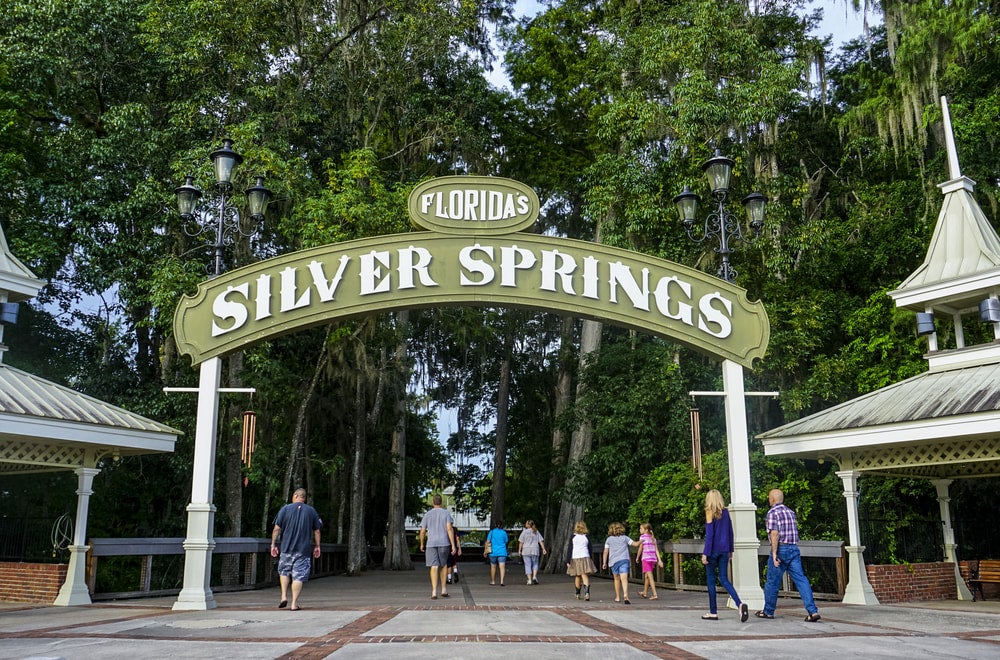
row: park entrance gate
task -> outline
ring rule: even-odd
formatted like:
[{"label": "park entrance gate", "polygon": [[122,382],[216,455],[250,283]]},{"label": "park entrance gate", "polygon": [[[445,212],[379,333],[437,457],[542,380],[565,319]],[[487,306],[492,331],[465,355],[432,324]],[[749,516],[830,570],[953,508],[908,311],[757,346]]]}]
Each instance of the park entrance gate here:
[{"label": "park entrance gate", "polygon": [[183,588],[173,609],[199,610],[215,608],[210,582],[214,521],[213,487],[222,355],[247,346],[308,327],[384,311],[443,306],[506,306],[551,311],[612,323],[670,339],[722,360],[733,521],[735,534],[734,585],[751,606],[763,605],[757,565],[758,542],[750,485],[743,369],[765,354],[770,328],[762,303],[748,301],[744,289],[697,270],[643,254],[587,242],[527,233],[539,215],[539,200],[531,188],[513,180],[495,177],[454,176],[429,180],[417,186],[408,198],[409,217],[422,231],[338,243],[284,255],[232,271],[200,284],[194,296],[183,296],[174,316],[174,332],[179,350],[200,367],[191,501],[188,510]]}]

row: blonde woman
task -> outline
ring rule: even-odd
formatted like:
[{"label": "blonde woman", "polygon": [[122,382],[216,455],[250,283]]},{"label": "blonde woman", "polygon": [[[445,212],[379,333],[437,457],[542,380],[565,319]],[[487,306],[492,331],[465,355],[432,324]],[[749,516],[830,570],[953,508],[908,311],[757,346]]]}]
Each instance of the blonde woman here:
[{"label": "blonde woman", "polygon": [[706,568],[706,573],[709,602],[709,612],[700,618],[707,620],[718,620],[716,588],[716,577],[737,605],[741,622],[747,622],[749,614],[747,604],[742,602],[727,575],[727,568],[734,549],[732,523],[721,493],[713,488],[706,495],[704,508],[706,517],[705,532],[705,543],[701,559]]},{"label": "blonde woman", "polygon": [[592,559],[592,551],[588,527],[583,520],[575,522],[574,533],[569,542],[566,554],[568,558],[567,567],[567,574],[575,578],[576,598],[580,599],[582,587],[585,600],[590,601],[590,584],[589,575],[597,571]]}]

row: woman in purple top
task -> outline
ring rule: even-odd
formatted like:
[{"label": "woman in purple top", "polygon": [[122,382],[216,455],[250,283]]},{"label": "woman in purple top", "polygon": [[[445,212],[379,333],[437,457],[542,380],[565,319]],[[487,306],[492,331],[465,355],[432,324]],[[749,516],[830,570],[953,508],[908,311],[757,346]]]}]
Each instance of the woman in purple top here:
[{"label": "woman in purple top", "polygon": [[706,568],[706,573],[710,612],[701,617],[706,620],[718,620],[716,588],[716,575],[718,580],[735,602],[739,610],[741,622],[747,622],[749,614],[748,606],[742,602],[727,575],[727,568],[734,548],[732,523],[723,499],[719,491],[714,489],[707,493],[705,501],[705,543],[701,559]]}]

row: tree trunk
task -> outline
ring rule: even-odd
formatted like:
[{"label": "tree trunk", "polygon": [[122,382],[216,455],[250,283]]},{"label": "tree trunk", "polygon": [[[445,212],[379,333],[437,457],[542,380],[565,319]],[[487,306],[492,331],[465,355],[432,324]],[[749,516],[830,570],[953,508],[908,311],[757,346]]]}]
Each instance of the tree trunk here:
[{"label": "tree trunk", "polygon": [[304,459],[305,430],[307,413],[310,404],[314,397],[324,365],[327,359],[330,330],[328,326],[323,342],[322,347],[314,367],[314,371],[298,409],[290,448],[287,460],[283,485],[282,500],[290,503],[293,489],[293,478],[301,473],[301,463]]},{"label": "tree trunk", "polygon": [[511,345],[512,341],[509,336],[509,332],[505,330],[504,343],[504,352],[499,379],[496,415],[497,416],[495,437],[496,441],[493,465],[491,516],[490,526],[504,525],[505,484],[508,435],[509,403],[511,379]]},{"label": "tree trunk", "polygon": [[356,379],[355,402],[354,446],[351,478],[350,513],[348,538],[347,575],[359,575],[365,567],[367,558],[367,548],[364,531],[365,499],[365,490],[364,486],[365,474],[364,466],[367,422],[366,410],[365,377],[361,369],[358,369]]},{"label": "tree trunk", "polygon": [[[549,573],[559,572],[566,564],[565,550],[573,532],[573,527],[576,521],[583,519],[583,511],[582,506],[572,501],[574,489],[572,469],[591,449],[592,441],[592,422],[588,419],[583,419],[572,435],[567,465],[570,471],[562,501],[556,530],[552,537],[552,559],[546,568]],[[580,373],[582,373],[588,361],[595,356],[600,347],[602,324],[596,321],[584,320],[582,327],[580,346]],[[576,399],[579,401],[586,388],[580,380],[576,389]]]},{"label": "tree trunk", "polygon": [[[563,418],[569,408],[572,398],[572,354],[574,317],[563,317],[560,335],[559,371],[556,384],[554,417],[555,423],[552,439],[552,450],[551,469],[542,532],[545,538],[555,534],[556,527],[555,520],[558,514],[554,494],[559,492],[564,484],[567,444],[567,434],[562,425]],[[553,554],[543,556],[543,566],[547,566]],[[556,565],[561,565],[561,561],[555,560]]]},{"label": "tree trunk", "polygon": [[408,311],[404,310],[398,314],[400,341],[397,346],[395,375],[399,384],[396,388],[395,421],[392,437],[390,460],[393,464],[389,488],[390,496],[383,568],[387,570],[412,570],[413,566],[406,541],[405,520],[406,435],[407,417],[406,385],[408,378],[408,345],[407,341],[408,319]]},{"label": "tree trunk", "polygon": [[[242,451],[242,433],[236,433],[231,420],[242,418],[242,406],[232,399],[226,407],[221,426],[226,448],[225,463],[226,523],[223,536],[230,537],[238,537],[242,535],[242,506],[243,494]],[[236,351],[228,357],[228,386],[234,388],[243,388],[244,356],[243,351]],[[235,554],[223,555],[223,560],[221,580],[223,585],[239,584],[240,556]]]}]

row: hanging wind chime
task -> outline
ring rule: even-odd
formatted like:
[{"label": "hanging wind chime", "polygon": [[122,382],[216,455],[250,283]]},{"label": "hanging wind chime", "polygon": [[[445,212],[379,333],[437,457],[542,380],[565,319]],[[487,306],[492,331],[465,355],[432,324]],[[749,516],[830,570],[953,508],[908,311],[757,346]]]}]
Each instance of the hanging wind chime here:
[{"label": "hanging wind chime", "polygon": [[[243,421],[242,442],[241,459],[246,465],[248,469],[251,467],[252,457],[255,447],[256,419],[256,413],[251,410],[243,411]],[[248,485],[248,477],[244,477],[244,486]]]},{"label": "hanging wind chime", "polygon": [[692,467],[697,471],[699,479],[703,478],[703,473],[701,449],[700,426],[700,414],[699,409],[692,404],[689,412],[690,417],[692,448]]}]

